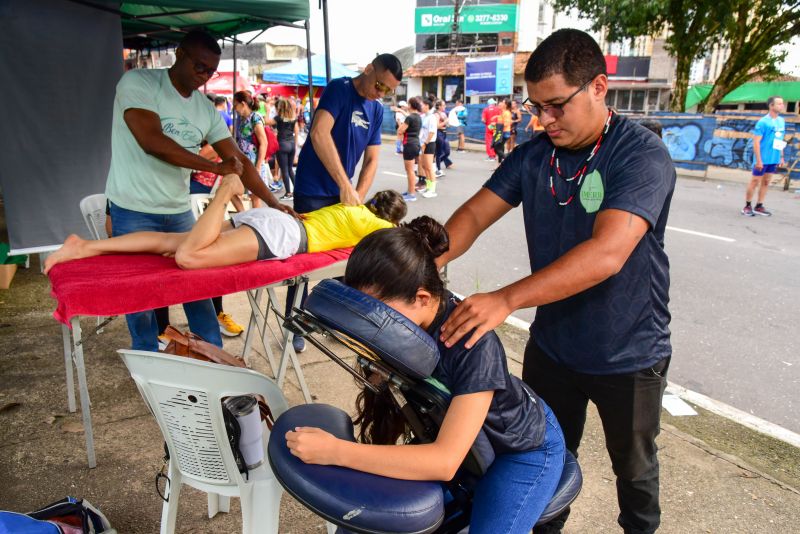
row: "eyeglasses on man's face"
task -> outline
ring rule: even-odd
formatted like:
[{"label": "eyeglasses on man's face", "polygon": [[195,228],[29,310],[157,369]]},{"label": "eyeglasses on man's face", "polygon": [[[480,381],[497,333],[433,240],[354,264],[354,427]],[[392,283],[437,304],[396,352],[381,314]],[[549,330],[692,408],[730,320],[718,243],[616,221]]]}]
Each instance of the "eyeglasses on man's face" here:
[{"label": "eyeglasses on man's face", "polygon": [[380,92],[386,97],[394,95],[394,90],[390,87],[380,81],[376,80],[374,86],[376,90]]},{"label": "eyeglasses on man's face", "polygon": [[544,114],[546,114],[555,119],[560,118],[564,113],[563,108],[578,94],[587,88],[594,78],[592,78],[586,82],[570,95],[560,102],[555,104],[541,105],[533,102],[528,98],[525,99],[522,104],[528,112],[535,116],[540,117]]},{"label": "eyeglasses on man's face", "polygon": [[214,77],[217,71],[217,67],[209,67],[204,63],[195,59],[188,51],[184,49],[183,51],[187,57],[191,62],[193,66],[193,69],[196,74],[205,74],[210,77]]}]

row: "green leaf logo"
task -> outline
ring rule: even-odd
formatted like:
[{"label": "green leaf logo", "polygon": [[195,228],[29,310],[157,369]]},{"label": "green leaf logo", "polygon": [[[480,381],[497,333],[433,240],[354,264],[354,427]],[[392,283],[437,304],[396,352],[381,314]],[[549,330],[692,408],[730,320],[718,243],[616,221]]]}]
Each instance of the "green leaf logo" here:
[{"label": "green leaf logo", "polygon": [[582,185],[580,192],[580,201],[587,213],[593,213],[598,211],[602,203],[604,196],[604,187],[600,173],[595,170],[586,176]]}]

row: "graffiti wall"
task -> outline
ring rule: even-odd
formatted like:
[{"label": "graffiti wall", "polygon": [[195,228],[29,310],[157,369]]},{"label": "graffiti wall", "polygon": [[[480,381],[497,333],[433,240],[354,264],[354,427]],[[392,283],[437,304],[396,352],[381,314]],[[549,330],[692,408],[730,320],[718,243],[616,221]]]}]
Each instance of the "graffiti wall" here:
[{"label": "graffiti wall", "polygon": [[[667,112],[662,112],[649,115],[662,123],[662,137],[677,168],[704,171],[708,165],[748,170],[752,168],[754,158],[752,133],[761,114],[723,113],[712,115],[686,114]],[[791,177],[800,180],[800,119],[787,115],[786,128],[786,139],[788,144],[783,153],[789,168],[796,161]],[[486,104],[469,104],[465,136],[468,141],[483,144],[485,127],[481,121],[481,114]],[[394,133],[394,114],[386,105],[383,126],[383,133]],[[524,128],[531,117],[524,112],[522,120],[518,127],[518,142],[522,143],[530,138]],[[455,128],[448,128],[450,139],[455,139]],[[637,120],[643,117],[632,117]]]}]

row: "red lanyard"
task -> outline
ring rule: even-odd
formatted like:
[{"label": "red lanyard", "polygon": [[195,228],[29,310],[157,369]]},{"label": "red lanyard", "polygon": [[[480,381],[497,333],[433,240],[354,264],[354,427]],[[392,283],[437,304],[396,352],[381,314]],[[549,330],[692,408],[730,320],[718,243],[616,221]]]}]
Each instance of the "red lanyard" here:
[{"label": "red lanyard", "polygon": [[[602,132],[590,153],[584,161],[578,166],[578,170],[573,176],[566,178],[562,175],[559,162],[557,155],[557,147],[553,148],[549,164],[550,168],[549,177],[550,190],[553,197],[559,206],[566,206],[571,203],[580,188],[582,181],[586,174],[589,164],[593,158],[598,152],[602,144],[604,138],[610,129],[613,110],[609,109],[608,115]],[[577,186],[575,191],[564,201],[559,201],[554,186],[553,171],[554,167],[557,175],[569,184],[577,179]]]}]

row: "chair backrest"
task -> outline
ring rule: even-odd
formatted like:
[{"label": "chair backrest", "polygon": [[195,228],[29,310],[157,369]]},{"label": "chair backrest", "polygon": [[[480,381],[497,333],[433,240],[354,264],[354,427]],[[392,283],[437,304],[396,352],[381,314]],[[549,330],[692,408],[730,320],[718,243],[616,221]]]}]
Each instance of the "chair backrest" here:
[{"label": "chair backrest", "polygon": [[182,357],[144,351],[118,350],[145,401],[155,416],[168,447],[182,475],[205,484],[227,486],[241,484],[242,479],[228,441],[222,411],[221,398],[244,394],[261,394],[276,418],[288,408],[282,392],[272,380],[255,371],[209,363]]},{"label": "chair backrest", "polygon": [[86,196],[80,202],[80,209],[91,235],[93,239],[103,239],[108,238],[105,228],[106,216],[106,196],[103,193]]},{"label": "chair backrest", "polygon": [[199,193],[190,194],[190,203],[192,212],[196,220],[201,216],[213,196],[211,194]]}]

